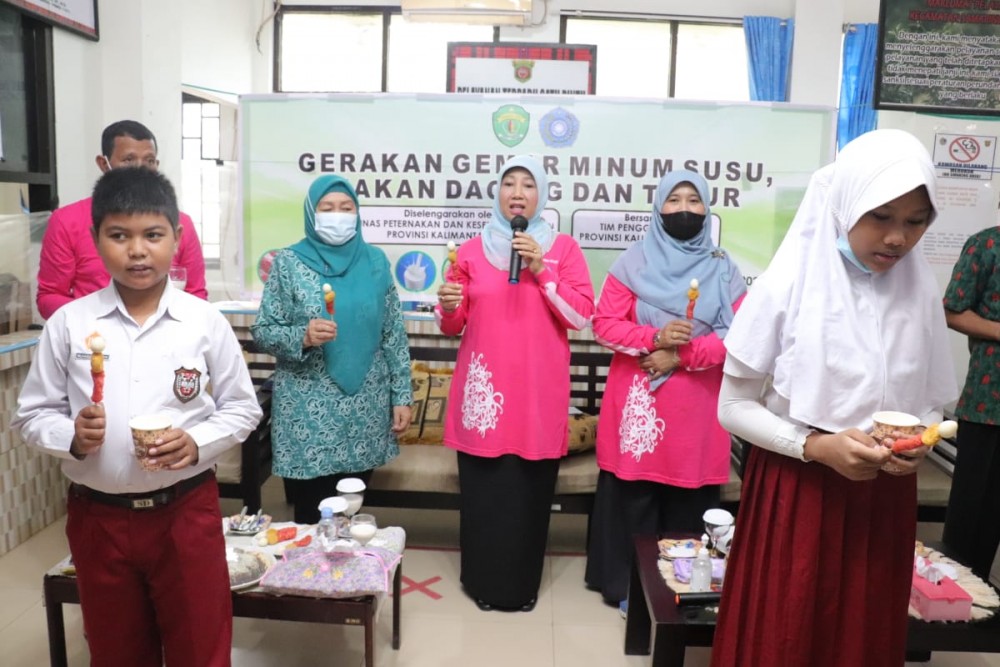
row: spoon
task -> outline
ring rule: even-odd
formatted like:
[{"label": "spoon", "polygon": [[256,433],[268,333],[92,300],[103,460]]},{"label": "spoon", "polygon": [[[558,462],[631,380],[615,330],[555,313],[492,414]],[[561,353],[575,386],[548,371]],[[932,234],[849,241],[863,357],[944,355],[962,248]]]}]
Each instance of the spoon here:
[{"label": "spoon", "polygon": [[235,520],[231,525],[235,526],[235,530],[241,530],[248,510],[248,506],[244,505],[240,513]]}]

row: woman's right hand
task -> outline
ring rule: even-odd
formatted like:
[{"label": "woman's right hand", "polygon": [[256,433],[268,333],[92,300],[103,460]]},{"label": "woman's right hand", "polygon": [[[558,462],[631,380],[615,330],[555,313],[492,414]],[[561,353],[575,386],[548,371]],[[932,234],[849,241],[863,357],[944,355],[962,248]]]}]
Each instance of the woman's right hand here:
[{"label": "woman's right hand", "polygon": [[820,462],[832,468],[840,474],[853,481],[859,481],[875,479],[881,467],[891,458],[891,450],[885,447],[879,446],[872,436],[858,429],[850,429],[834,434],[813,433],[807,436],[804,453],[807,460]]},{"label": "woman's right hand", "polygon": [[675,347],[689,343],[691,341],[693,330],[693,326],[690,321],[681,319],[676,319],[664,325],[659,332],[659,341],[658,346],[662,348]]},{"label": "woman's right hand", "polygon": [[458,308],[462,301],[462,285],[458,283],[445,282],[439,287],[437,295],[439,304],[442,310],[446,312],[453,312]]},{"label": "woman's right hand", "polygon": [[319,318],[309,320],[304,337],[303,344],[304,348],[320,346],[328,342],[335,340],[337,336],[337,325],[335,321]]}]

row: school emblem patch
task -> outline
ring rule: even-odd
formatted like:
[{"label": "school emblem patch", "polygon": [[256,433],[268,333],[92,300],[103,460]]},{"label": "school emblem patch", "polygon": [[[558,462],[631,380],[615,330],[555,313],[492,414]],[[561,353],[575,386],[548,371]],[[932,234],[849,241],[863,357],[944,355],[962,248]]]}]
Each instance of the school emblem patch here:
[{"label": "school emblem patch", "polygon": [[530,115],[526,110],[517,105],[504,105],[497,109],[492,116],[494,134],[501,143],[511,148],[522,142],[526,135],[529,127]]},{"label": "school emblem patch", "polygon": [[516,80],[520,83],[524,83],[531,79],[532,71],[535,64],[535,60],[513,60],[512,65],[514,69],[514,75]]},{"label": "school emblem patch", "polygon": [[175,379],[173,385],[173,391],[178,400],[184,403],[188,402],[197,396],[200,392],[200,382],[201,372],[196,369],[188,369],[181,367],[175,371]]}]

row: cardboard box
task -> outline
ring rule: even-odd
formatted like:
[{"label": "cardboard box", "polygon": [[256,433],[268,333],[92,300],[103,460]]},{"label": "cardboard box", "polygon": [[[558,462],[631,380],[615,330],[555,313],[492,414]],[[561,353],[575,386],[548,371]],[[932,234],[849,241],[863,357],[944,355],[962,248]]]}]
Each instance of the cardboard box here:
[{"label": "cardboard box", "polygon": [[914,570],[910,598],[910,605],[915,608],[923,619],[929,621],[969,621],[971,616],[972,597],[953,580],[945,577],[937,585],[919,576]]}]

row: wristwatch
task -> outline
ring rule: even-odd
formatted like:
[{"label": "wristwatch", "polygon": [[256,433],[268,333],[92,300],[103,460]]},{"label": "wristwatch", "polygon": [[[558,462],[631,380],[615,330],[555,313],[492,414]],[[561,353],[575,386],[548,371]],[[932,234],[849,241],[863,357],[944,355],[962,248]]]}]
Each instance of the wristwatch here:
[{"label": "wristwatch", "polygon": [[660,346],[660,342],[661,338],[660,333],[658,330],[654,335],[652,341],[653,339],[653,345],[654,349],[658,349]]}]

